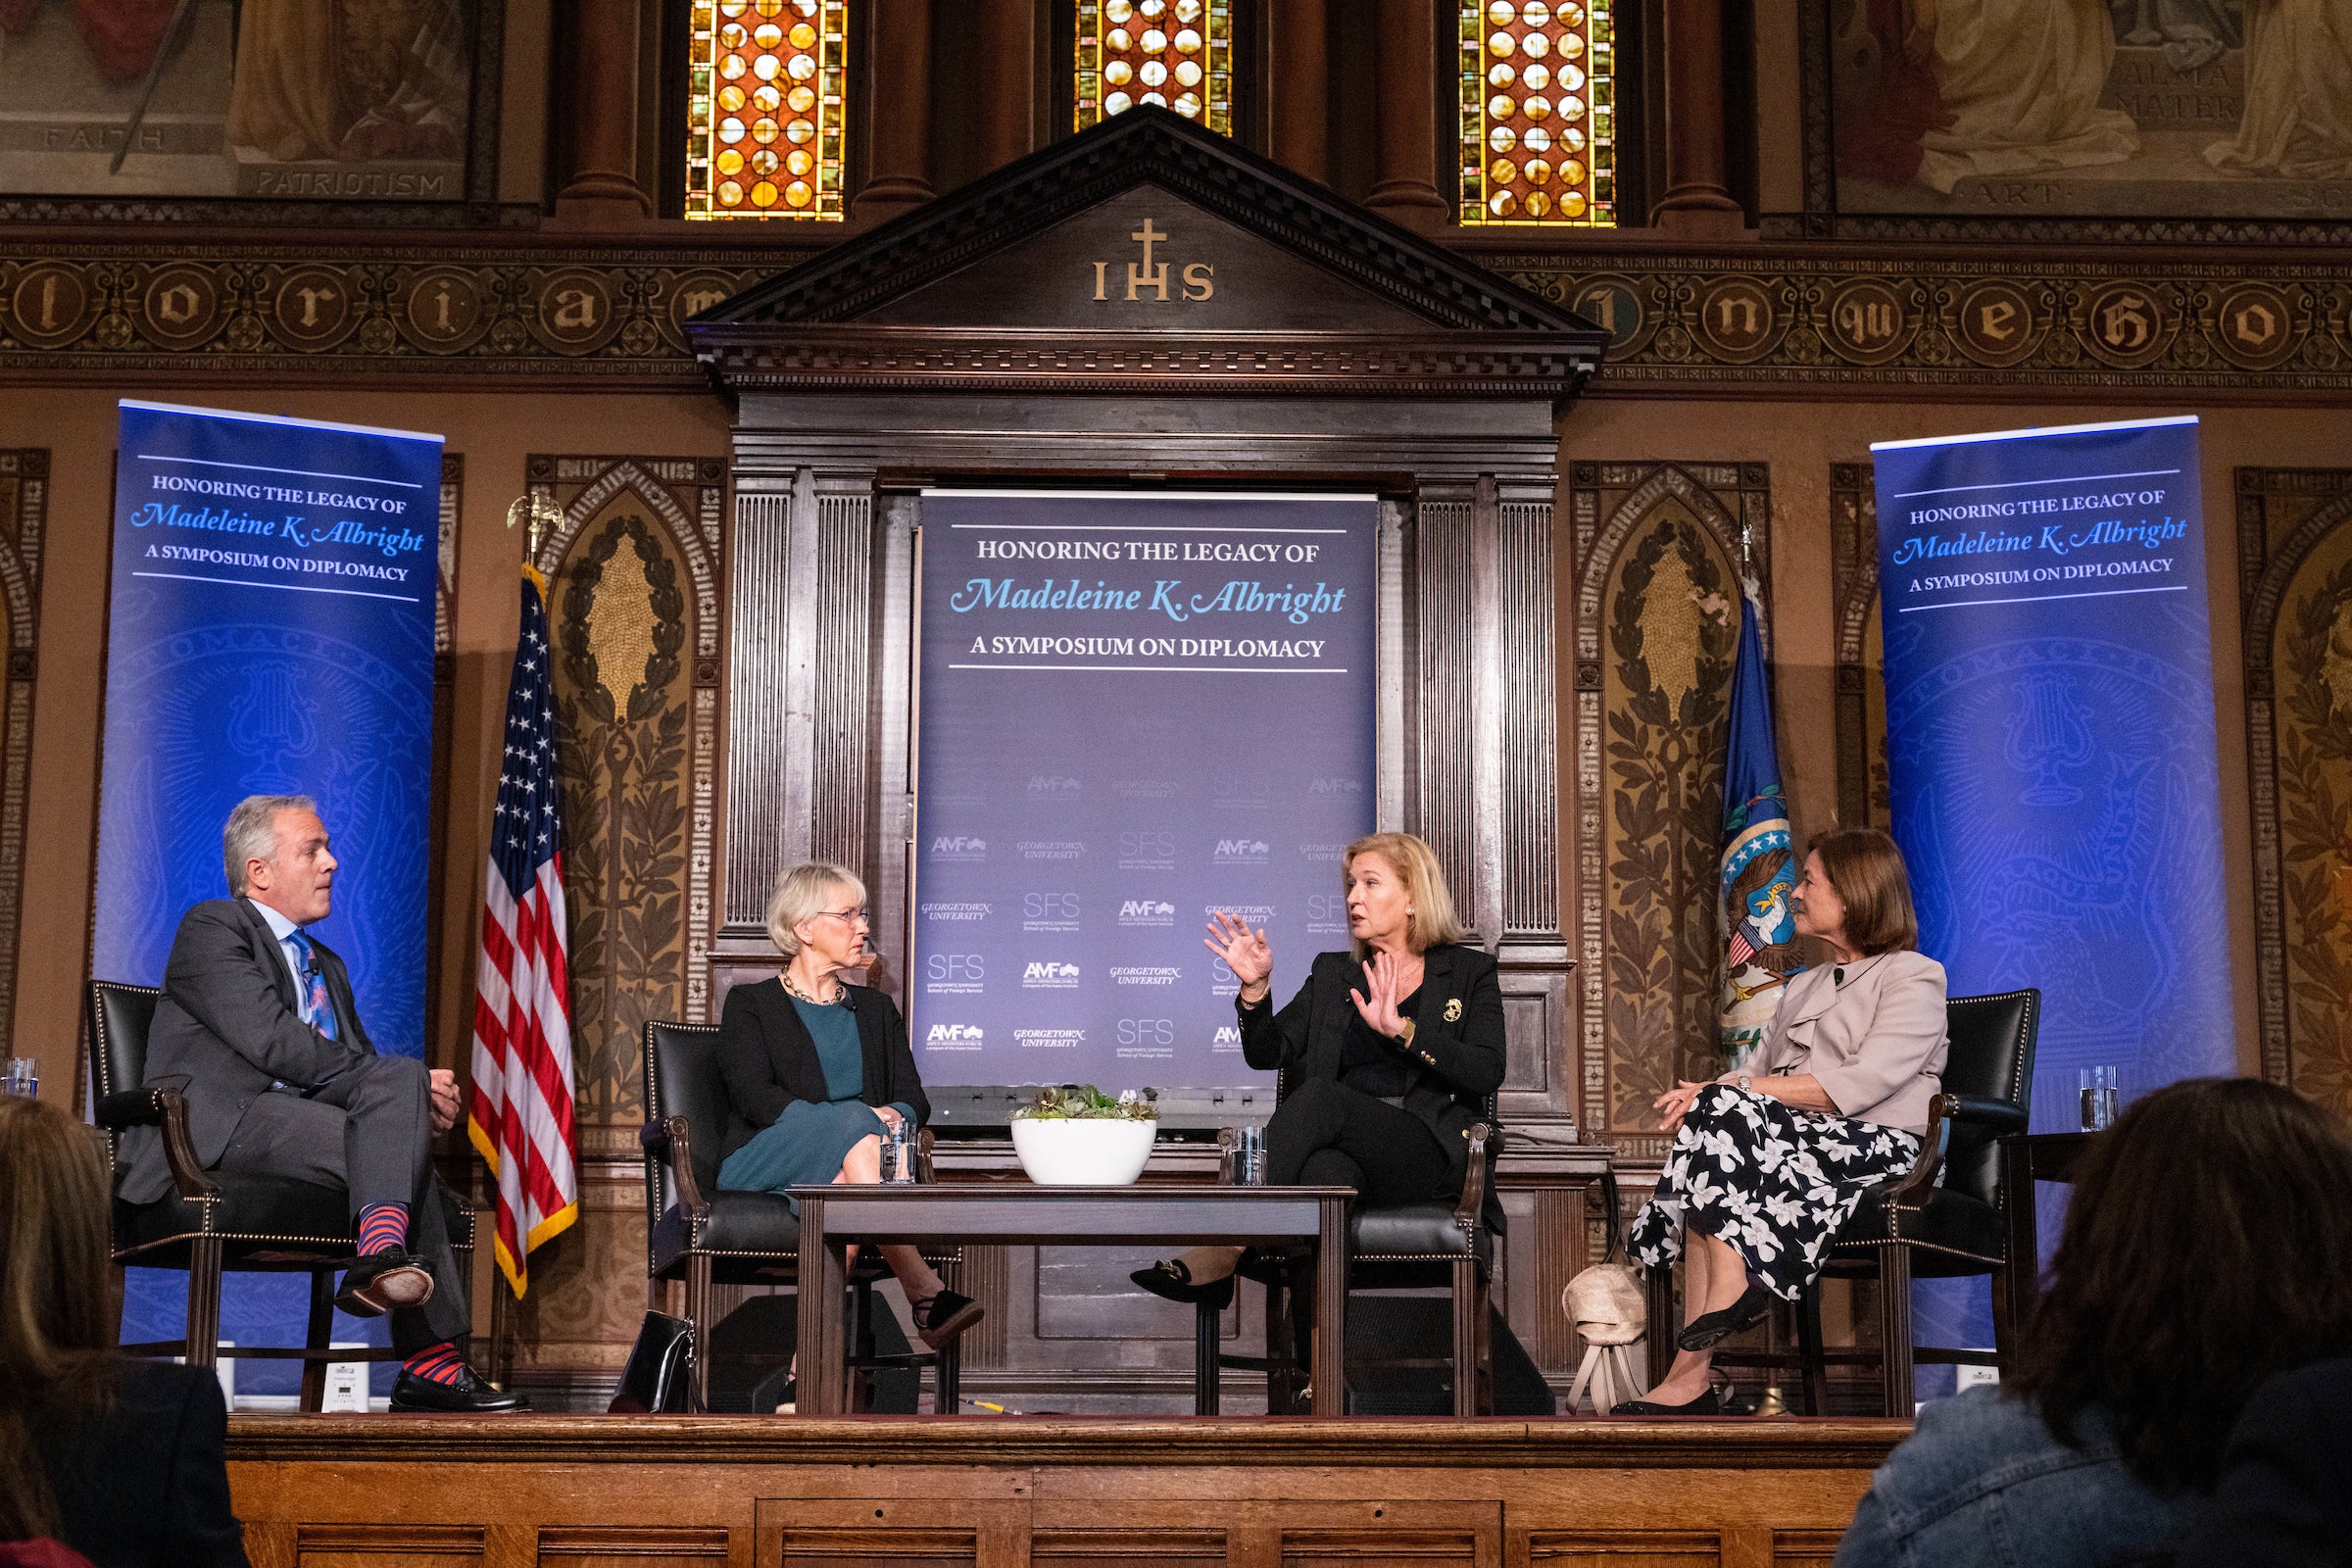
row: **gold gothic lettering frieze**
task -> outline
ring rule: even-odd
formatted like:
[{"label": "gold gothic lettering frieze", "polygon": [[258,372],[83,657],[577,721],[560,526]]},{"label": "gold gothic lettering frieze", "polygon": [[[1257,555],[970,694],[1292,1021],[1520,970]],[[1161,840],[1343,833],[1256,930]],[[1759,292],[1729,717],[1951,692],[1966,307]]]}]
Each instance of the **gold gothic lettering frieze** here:
[{"label": "gold gothic lettering frieze", "polygon": [[[1615,341],[1596,386],[1701,392],[1710,386],[1966,388],[1980,386],[2352,393],[2352,267],[1982,260],[1884,263],[1763,247],[1735,259],[1531,255],[1486,259],[1499,273],[1609,329]],[[314,253],[200,255],[91,247],[75,255],[0,252],[0,372],[211,368],[322,376],[432,369],[486,376],[560,373],[615,383],[699,384],[684,321],[802,258],[774,253],[623,254],[575,247],[489,258],[458,250],[349,263]],[[1082,264],[1077,304],[1179,305],[1212,299],[1223,279],[1149,217],[1126,236],[1137,249]],[[939,372],[979,371],[997,348],[938,343],[918,357]],[[1315,368],[1233,364],[1230,373],[1317,374]],[[861,373],[858,355],[834,355],[842,374]],[[1056,354],[1033,368],[1048,375],[1067,368]]]}]

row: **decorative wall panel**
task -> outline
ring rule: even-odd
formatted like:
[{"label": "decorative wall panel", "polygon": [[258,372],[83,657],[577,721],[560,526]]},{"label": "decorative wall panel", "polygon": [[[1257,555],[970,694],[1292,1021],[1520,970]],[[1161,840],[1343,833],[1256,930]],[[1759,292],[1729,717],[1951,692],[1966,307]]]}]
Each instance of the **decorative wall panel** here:
[{"label": "decorative wall panel", "polygon": [[23,869],[39,625],[38,614],[48,498],[49,452],[45,449],[0,450],[0,607],[4,607],[7,660],[0,687],[0,1040],[13,1040],[13,1012],[17,980],[17,946],[23,911]]},{"label": "decorative wall panel", "polygon": [[1651,1101],[1681,1077],[1712,1076],[1719,969],[1715,867],[1720,846],[1722,772],[1731,668],[1739,635],[1738,559],[1743,533],[1755,560],[1769,561],[1768,472],[1761,465],[1580,463],[1573,467],[1579,933],[1583,1012],[1579,1061],[1587,1097],[1582,1126],[1635,1159],[1663,1157]]},{"label": "decorative wall panel", "polygon": [[2352,470],[2239,468],[2236,474],[2245,681],[2253,827],[2262,1073],[2344,1113],[2352,1113]]},{"label": "decorative wall panel", "polygon": [[1838,823],[1847,826],[1889,827],[1882,621],[1879,607],[1876,498],[1871,465],[1833,465],[1830,489],[1836,625],[1836,721]]}]

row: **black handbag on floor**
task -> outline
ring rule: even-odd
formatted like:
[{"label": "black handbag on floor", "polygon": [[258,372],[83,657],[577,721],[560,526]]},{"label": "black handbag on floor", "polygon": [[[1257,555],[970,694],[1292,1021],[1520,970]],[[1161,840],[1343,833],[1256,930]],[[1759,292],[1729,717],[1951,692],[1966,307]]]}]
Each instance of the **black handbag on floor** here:
[{"label": "black handbag on floor", "polygon": [[694,1350],[694,1330],[689,1320],[648,1310],[608,1409],[610,1413],[677,1413],[687,1411],[690,1394],[689,1368]]}]

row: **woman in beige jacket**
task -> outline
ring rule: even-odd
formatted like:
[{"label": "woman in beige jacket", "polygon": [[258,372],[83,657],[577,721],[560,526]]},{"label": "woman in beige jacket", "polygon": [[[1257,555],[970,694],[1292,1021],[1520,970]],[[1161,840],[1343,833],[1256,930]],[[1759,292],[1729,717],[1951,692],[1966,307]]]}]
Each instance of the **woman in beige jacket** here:
[{"label": "woman in beige jacket", "polygon": [[1917,924],[1901,852],[1883,831],[1856,829],[1831,833],[1815,843],[1794,895],[1796,929],[1826,945],[1832,959],[1793,978],[1753,1060],[1710,1083],[1682,1083],[1655,1102],[1675,1142],[1652,1198],[1635,1220],[1628,1247],[1651,1268],[1685,1254],[1687,1321],[1670,1375],[1643,1400],[1616,1406],[1615,1414],[1721,1414],[1710,1374],[1713,1346],[1764,1319],[1774,1296],[1792,1300],[1817,1276],[1822,1256],[1868,1188],[1900,1177],[1917,1158],[1946,1053],[1945,975],[1940,964],[1916,952]]}]

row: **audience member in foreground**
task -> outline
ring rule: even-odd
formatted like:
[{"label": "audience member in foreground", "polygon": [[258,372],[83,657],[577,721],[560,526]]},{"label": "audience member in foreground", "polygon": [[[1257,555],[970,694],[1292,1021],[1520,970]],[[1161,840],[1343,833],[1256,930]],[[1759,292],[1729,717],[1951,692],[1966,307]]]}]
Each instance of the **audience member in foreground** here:
[{"label": "audience member in foreground", "polygon": [[2316,1568],[2352,1559],[2352,1357],[2338,1357],[2276,1376],[2254,1392],[2224,1450],[2221,1477],[2210,1505],[2201,1511],[2179,1560],[2182,1568]]},{"label": "audience member in foreground", "polygon": [[109,1186],[96,1135],[57,1108],[28,1100],[0,1098],[0,1542],[59,1541],[102,1568],[240,1568],[248,1562],[230,1503],[224,1461],[225,1409],[219,1382],[209,1370],[119,1356],[108,1239]]},{"label": "audience member in foreground", "polygon": [[2184,1081],[2132,1104],[2082,1161],[2050,1281],[2004,1388],[1982,1387],[1924,1407],[1915,1433],[1878,1473],[1837,1555],[1841,1568],[1896,1563],[1915,1568],[2005,1563],[2066,1568],[2172,1560],[2221,1474],[2225,1441],[2258,1386],[2276,1374],[2347,1352],[2352,1329],[2352,1138],[2298,1095],[2253,1079]]}]

